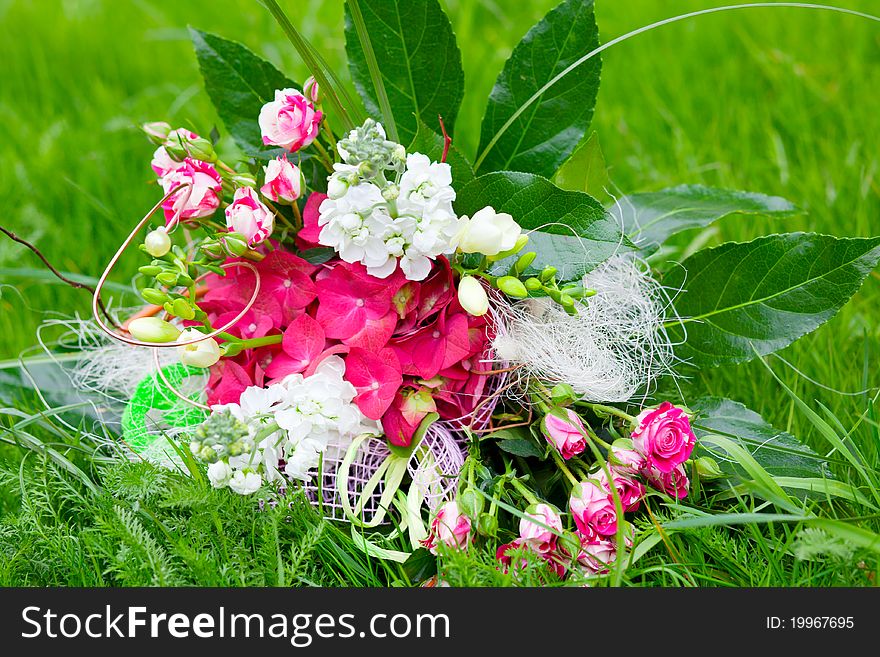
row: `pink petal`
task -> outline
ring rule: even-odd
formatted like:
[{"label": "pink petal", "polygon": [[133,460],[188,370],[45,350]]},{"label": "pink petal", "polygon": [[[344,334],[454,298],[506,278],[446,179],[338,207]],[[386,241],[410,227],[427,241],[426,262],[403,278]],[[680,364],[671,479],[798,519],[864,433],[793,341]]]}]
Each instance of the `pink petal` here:
[{"label": "pink petal", "polygon": [[470,348],[471,348],[468,330],[467,320],[465,314],[457,314],[450,317],[446,318],[443,328],[443,332],[446,340],[443,363],[440,369],[444,369],[453,365],[468,357],[471,353]]},{"label": "pink petal", "polygon": [[219,380],[208,395],[208,405],[232,403],[237,403],[243,391],[254,383],[242,365],[228,359],[222,359],[212,370],[212,377],[216,375]]},{"label": "pink petal", "polygon": [[346,360],[345,378],[359,391],[355,401],[362,413],[367,417],[374,420],[381,419],[393,401],[402,383],[402,377],[399,365],[395,358],[389,361],[363,348],[352,348]]},{"label": "pink petal", "polygon": [[319,246],[318,239],[321,228],[318,224],[318,219],[319,215],[318,208],[323,200],[327,198],[326,194],[314,192],[308,198],[303,211],[303,226],[297,234],[297,242],[306,248],[313,248]]},{"label": "pink petal", "polygon": [[382,349],[387,345],[393,334],[397,323],[397,316],[394,310],[390,310],[385,316],[377,319],[367,319],[363,328],[351,336],[342,340],[347,346],[363,348],[375,353]]},{"label": "pink petal", "polygon": [[322,351],[325,345],[325,333],[319,322],[308,315],[304,314],[294,320],[285,331],[282,343],[283,350],[291,360],[285,362],[287,367],[292,366],[297,367],[289,372],[303,372]]}]

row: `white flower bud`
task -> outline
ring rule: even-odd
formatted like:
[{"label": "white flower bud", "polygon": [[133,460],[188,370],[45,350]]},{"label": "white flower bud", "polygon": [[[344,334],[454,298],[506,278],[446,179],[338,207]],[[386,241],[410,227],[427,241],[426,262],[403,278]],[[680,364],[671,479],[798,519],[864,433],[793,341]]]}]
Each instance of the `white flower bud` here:
[{"label": "white flower bud", "polygon": [[474,316],[482,316],[488,311],[489,305],[489,300],[486,292],[483,286],[475,277],[469,276],[465,276],[459,281],[458,292],[458,298],[459,302],[466,312]]},{"label": "white flower bud", "polygon": [[143,342],[160,343],[174,342],[180,334],[179,330],[167,321],[154,317],[142,317],[133,320],[129,323],[127,328],[132,337]]},{"label": "white flower bud", "polygon": [[[195,367],[206,368],[211,366],[218,362],[221,356],[221,352],[218,344],[212,337],[192,344],[183,345],[177,348],[181,361],[183,364]],[[195,329],[191,328],[183,332],[180,336],[180,342],[187,342],[203,336],[204,334]]]},{"label": "white flower bud", "polygon": [[343,197],[349,188],[349,184],[343,178],[343,176],[334,173],[328,180],[328,191],[327,189],[328,198],[335,200]]},{"label": "white flower bud", "polygon": [[513,220],[512,216],[506,213],[497,213],[490,205],[474,214],[472,218],[462,217],[457,238],[458,248],[464,253],[480,253],[487,256],[493,256],[505,251],[513,249],[522,232],[521,227]]},{"label": "white flower bud", "polygon": [[160,227],[147,234],[144,241],[144,245],[147,253],[156,258],[162,257],[168,253],[171,247],[171,240],[165,227]]}]

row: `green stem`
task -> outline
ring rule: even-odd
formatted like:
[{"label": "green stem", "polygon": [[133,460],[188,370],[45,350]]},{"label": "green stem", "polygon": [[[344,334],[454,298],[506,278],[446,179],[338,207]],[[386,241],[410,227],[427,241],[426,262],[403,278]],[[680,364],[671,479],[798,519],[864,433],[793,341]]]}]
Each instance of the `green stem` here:
[{"label": "green stem", "polygon": [[383,116],[383,123],[390,140],[396,142],[400,141],[394,117],[371,41],[366,25],[357,0],[347,0],[353,22],[363,49],[365,58],[376,93],[379,106]]},{"label": "green stem", "polygon": [[580,481],[578,480],[567,466],[557,450],[554,447],[551,451],[553,458],[559,468],[570,482],[572,486],[576,486],[580,484]]},{"label": "green stem", "polygon": [[635,423],[635,417],[615,407],[596,403],[588,403],[586,402],[583,404],[595,411],[619,417],[631,423]]},{"label": "green stem", "polygon": [[283,339],[283,335],[272,335],[259,338],[245,339],[238,341],[242,349],[250,349],[275,344],[281,343]]},{"label": "green stem", "polygon": [[510,481],[513,487],[531,504],[538,504],[539,501],[532,492],[525,487],[519,480],[515,478],[511,478]]},{"label": "green stem", "polygon": [[328,172],[333,173],[333,160],[326,149],[320,142],[316,140],[312,144],[321,156],[321,160]]}]

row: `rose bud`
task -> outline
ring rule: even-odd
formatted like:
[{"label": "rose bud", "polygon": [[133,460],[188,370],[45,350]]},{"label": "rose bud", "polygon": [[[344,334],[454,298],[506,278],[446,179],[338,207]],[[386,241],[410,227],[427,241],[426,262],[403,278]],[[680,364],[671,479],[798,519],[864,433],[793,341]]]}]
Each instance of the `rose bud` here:
[{"label": "rose bud", "polygon": [[153,143],[158,146],[162,145],[166,140],[171,130],[171,126],[165,122],[150,122],[142,125],[142,129]]},{"label": "rose bud", "polygon": [[687,414],[681,409],[668,402],[663,402],[658,408],[644,410],[636,419],[636,428],[631,435],[635,449],[646,458],[648,465],[664,473],[669,473],[677,466],[688,460],[696,442],[696,438],[691,428]]},{"label": "rose bud", "polygon": [[455,240],[460,250],[465,253],[478,253],[489,256],[494,256],[500,253],[514,248],[521,234],[521,228],[509,213],[496,213],[492,207],[488,206],[475,213],[471,219],[464,215],[459,222],[459,231]]},{"label": "rose bud", "polygon": [[558,512],[548,504],[540,503],[526,509],[525,517],[520,520],[519,531],[523,543],[528,545],[532,550],[539,554],[545,554],[556,549],[557,538],[562,532],[562,523]]},{"label": "rose bud", "polygon": [[320,104],[320,89],[318,84],[313,76],[309,76],[305,81],[303,88],[303,93],[313,104],[318,105]]},{"label": "rose bud", "polygon": [[[212,338],[208,338],[195,343],[182,345],[177,348],[181,362],[185,365],[202,368],[206,368],[210,367],[218,362],[221,356],[221,352],[218,343]],[[184,331],[180,336],[179,342],[186,342],[204,337],[204,334],[193,327]]]},{"label": "rose bud", "polygon": [[481,316],[487,314],[489,307],[489,300],[486,292],[482,284],[474,276],[463,276],[459,282],[458,291],[458,300],[464,310],[472,316]]},{"label": "rose bud", "polygon": [[232,203],[225,210],[227,228],[245,237],[249,246],[253,246],[267,239],[271,234],[274,228],[274,215],[258,198],[254,189],[249,187],[243,187],[236,189]]},{"label": "rose bud", "polygon": [[608,572],[608,566],[613,563],[616,557],[616,549],[615,545],[612,541],[605,539],[596,539],[598,540],[585,542],[582,545],[582,549],[577,559],[578,563],[587,574],[602,574]]},{"label": "rose bud", "polygon": [[285,155],[269,161],[265,169],[265,184],[259,189],[263,196],[276,203],[290,204],[299,198],[302,192],[302,175],[300,169],[295,165],[290,163]]},{"label": "rose bud", "polygon": [[293,152],[305,147],[312,143],[317,136],[323,115],[302,93],[295,89],[276,90],[274,99],[262,107],[258,120],[264,144],[279,146]]},{"label": "rose bud", "polygon": [[163,343],[174,342],[180,335],[180,330],[168,322],[156,317],[141,317],[133,320],[128,324],[127,329],[133,338],[142,342]]},{"label": "rose bud", "polygon": [[147,253],[155,258],[159,258],[165,255],[170,251],[171,245],[171,240],[165,227],[160,227],[147,234],[144,241],[144,246]]},{"label": "rose bud", "polygon": [[663,472],[655,467],[649,466],[641,472],[646,479],[650,486],[676,499],[684,499],[688,493],[690,483],[683,465],[677,465],[669,472]]},{"label": "rose bud", "polygon": [[617,529],[617,516],[612,497],[601,485],[598,481],[588,479],[573,489],[570,501],[570,509],[576,525],[583,537],[606,536],[615,534]]},{"label": "rose bud", "polygon": [[580,417],[573,411],[567,408],[557,408],[551,410],[544,418],[541,423],[541,429],[550,444],[554,446],[566,460],[584,451],[586,444],[585,438],[586,430]]},{"label": "rose bud", "polygon": [[615,471],[630,474],[637,474],[645,467],[646,463],[645,458],[638,452],[629,448],[630,442],[621,440],[614,443],[608,455],[608,462]]},{"label": "rose bud", "polygon": [[450,547],[462,549],[467,548],[470,540],[471,522],[469,518],[461,513],[455,499],[444,504],[437,513],[431,524],[429,536],[421,543],[433,553],[437,555],[437,547],[440,543]]}]

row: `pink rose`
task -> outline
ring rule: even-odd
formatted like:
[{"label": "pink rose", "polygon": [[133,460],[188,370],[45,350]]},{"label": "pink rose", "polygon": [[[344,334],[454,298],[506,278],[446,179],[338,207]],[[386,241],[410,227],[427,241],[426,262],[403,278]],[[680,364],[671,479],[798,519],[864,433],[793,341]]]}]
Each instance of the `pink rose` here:
[{"label": "pink rose", "polygon": [[586,430],[579,416],[571,410],[566,408],[556,408],[546,415],[542,422],[542,430],[547,439],[562,455],[566,460],[584,451],[586,445],[585,438]]},{"label": "pink rose", "polygon": [[[176,171],[184,166],[184,162],[173,159],[164,146],[159,146],[154,153],[151,166],[158,177],[163,178],[173,171]],[[197,139],[199,135],[183,128],[179,128],[168,133],[165,140],[173,139],[176,137],[181,137],[185,139]]]},{"label": "pink rose", "polygon": [[520,520],[519,530],[522,542],[528,545],[535,552],[543,555],[555,550],[558,534],[562,532],[562,524],[559,514],[549,505],[541,503],[533,506],[526,510],[525,517]]},{"label": "pink rose", "polygon": [[589,478],[573,489],[570,501],[570,509],[579,532],[585,537],[589,538],[597,535],[602,536],[607,536],[615,534],[617,530],[617,517],[612,497],[608,491],[604,489],[598,481]]},{"label": "pink rose", "polygon": [[669,472],[662,472],[657,468],[648,466],[641,472],[649,484],[654,488],[668,495],[677,499],[683,499],[687,496],[689,489],[689,481],[683,465],[679,465]]},{"label": "pink rose", "polygon": [[466,549],[470,541],[471,521],[467,516],[460,513],[457,502],[454,500],[444,503],[432,521],[429,536],[421,543],[433,553],[437,555],[437,546],[441,543],[453,548]]},{"label": "pink rose", "polygon": [[578,557],[577,562],[587,574],[602,574],[608,572],[608,566],[615,561],[616,551],[615,545],[612,541],[605,539],[590,541],[586,541],[582,543],[582,549]]},{"label": "pink rose", "polygon": [[258,120],[264,144],[280,146],[292,152],[296,151],[311,144],[317,136],[323,115],[321,111],[316,110],[311,102],[298,90],[290,88],[275,91],[275,99],[262,107]]},{"label": "pink rose", "polygon": [[167,225],[179,211],[182,221],[209,216],[219,207],[222,190],[222,179],[214,167],[210,164],[186,157],[181,167],[165,175],[160,181],[166,194],[180,185],[186,185],[170,196],[162,205]]},{"label": "pink rose", "polygon": [[646,460],[640,453],[634,450],[612,447],[608,460],[610,465],[615,471],[627,474],[637,474],[646,466]]},{"label": "pink rose", "polygon": [[658,408],[645,410],[636,418],[637,428],[631,435],[635,449],[645,457],[649,465],[664,473],[669,473],[678,465],[684,463],[690,456],[696,441],[696,437],[691,429],[688,417],[684,411],[665,401]]},{"label": "pink rose", "polygon": [[[527,566],[528,563],[525,557],[521,557],[516,564],[513,562],[514,556],[510,553],[517,550],[523,550],[534,551],[531,546],[526,540],[519,538],[507,544],[500,545],[496,551],[496,559],[501,565],[502,572],[507,573],[512,569],[514,573]],[[553,572],[561,579],[566,573],[566,563],[569,559],[565,559],[563,554],[554,550],[549,552],[543,553],[536,552],[546,563],[552,572]]]},{"label": "pink rose", "polygon": [[290,163],[285,155],[269,161],[265,169],[265,183],[260,189],[261,193],[267,198],[274,202],[290,204],[300,197],[302,189],[302,175],[300,169],[295,165]]},{"label": "pink rose", "polygon": [[225,210],[227,227],[232,231],[236,232],[246,237],[250,246],[254,246],[268,238],[272,233],[274,226],[274,217],[272,213],[258,198],[254,189],[249,187],[239,187],[235,192],[233,201]]},{"label": "pink rose", "polygon": [[[641,501],[645,494],[645,489],[642,483],[621,473],[612,471],[612,478],[624,512],[634,511],[638,509]],[[600,470],[595,476],[601,487],[611,494],[611,488],[608,483],[607,477],[604,470]]]}]

